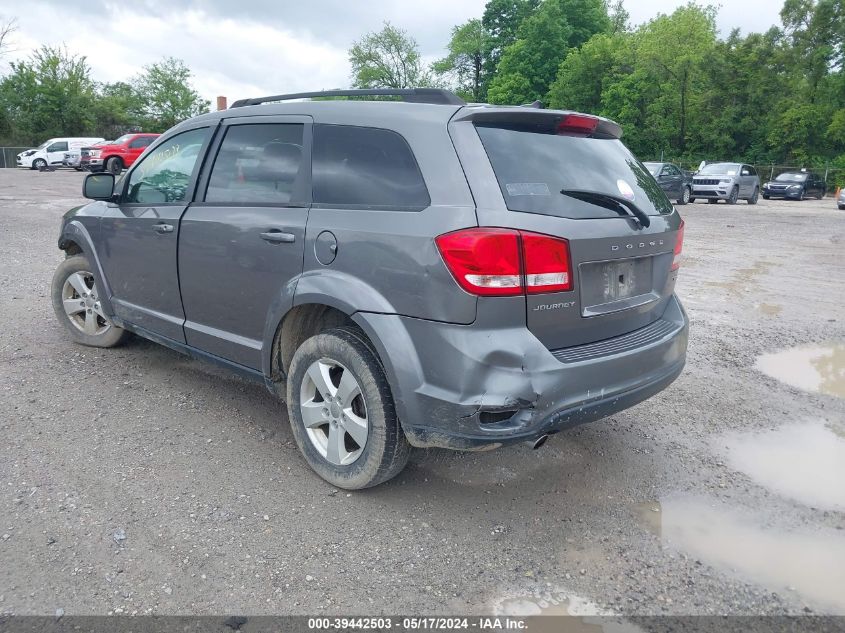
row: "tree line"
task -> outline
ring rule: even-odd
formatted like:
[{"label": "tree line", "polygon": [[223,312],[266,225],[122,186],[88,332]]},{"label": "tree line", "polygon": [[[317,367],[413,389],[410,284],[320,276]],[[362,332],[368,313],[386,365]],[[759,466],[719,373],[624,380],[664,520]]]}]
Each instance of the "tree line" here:
[{"label": "tree line", "polygon": [[841,0],[786,0],[780,12],[781,24],[763,33],[741,34],[737,28],[721,39],[716,32],[716,8],[690,3],[633,28],[621,0],[489,0],[482,15],[453,28],[445,57],[428,66],[423,63],[416,42],[410,34],[390,24],[356,42],[349,51],[354,86],[399,88],[420,85],[450,87],[469,101],[516,105],[540,101],[549,107],[590,112],[611,118],[622,125],[627,145],[644,160],[666,156],[691,165],[703,159],[845,168],[845,5]]},{"label": "tree line", "polygon": [[[0,79],[0,146],[32,146],[56,136],[95,136],[111,139],[130,131],[162,132],[185,119],[208,111],[209,105],[191,85],[191,71],[182,60],[167,57],[146,67],[128,82],[101,83],[94,80],[85,57],[71,54],[63,47],[43,46],[23,60],[9,63],[9,72]],[[0,21],[0,56],[10,48],[9,40],[15,28],[14,20]]]},{"label": "tree line", "polygon": [[[482,15],[453,27],[444,58],[427,65],[412,35],[389,23],[354,42],[348,52],[354,88],[450,87],[469,101],[516,105],[540,101],[549,107],[577,110],[609,117],[622,125],[627,145],[642,159],[671,158],[690,165],[705,159],[845,168],[845,4],[840,0],[785,0],[780,13],[780,24],[763,33],[742,34],[736,29],[719,38],[716,27],[716,8],[691,3],[632,27],[621,0],[488,0]],[[111,138],[129,130],[162,131],[184,119],[208,110],[209,104],[191,87],[192,73],[182,60],[167,58],[148,66],[128,82],[102,83],[93,79],[87,60],[60,47],[43,46],[21,61],[9,63],[9,71],[0,80],[0,145],[29,145],[59,135],[93,135]],[[15,21],[0,21],[0,56],[7,51]]]}]

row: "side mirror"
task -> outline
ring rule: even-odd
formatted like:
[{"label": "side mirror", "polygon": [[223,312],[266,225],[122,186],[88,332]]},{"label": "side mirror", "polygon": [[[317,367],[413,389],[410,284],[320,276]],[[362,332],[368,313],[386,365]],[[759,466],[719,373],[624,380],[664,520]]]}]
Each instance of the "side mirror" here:
[{"label": "side mirror", "polygon": [[104,200],[108,201],[113,199],[115,176],[110,173],[94,173],[86,175],[83,185],[83,196],[90,199],[97,200]]}]

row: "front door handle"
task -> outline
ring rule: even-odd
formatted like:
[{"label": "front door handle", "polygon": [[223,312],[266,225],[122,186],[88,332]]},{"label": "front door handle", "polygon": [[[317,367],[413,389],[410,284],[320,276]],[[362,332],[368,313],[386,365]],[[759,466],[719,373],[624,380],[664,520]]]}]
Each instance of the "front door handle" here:
[{"label": "front door handle", "polygon": [[171,233],[175,230],[172,224],[160,223],[153,225],[153,230],[160,234]]},{"label": "front door handle", "polygon": [[261,239],[271,243],[291,243],[295,242],[295,235],[291,233],[283,232],[277,229],[273,229],[260,234]]}]

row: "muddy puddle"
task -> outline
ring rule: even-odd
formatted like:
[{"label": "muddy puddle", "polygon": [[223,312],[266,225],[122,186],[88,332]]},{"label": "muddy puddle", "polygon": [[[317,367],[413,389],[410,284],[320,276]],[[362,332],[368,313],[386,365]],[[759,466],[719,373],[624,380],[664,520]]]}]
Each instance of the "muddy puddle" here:
[{"label": "muddy puddle", "polygon": [[820,393],[845,398],[845,342],[832,342],[827,344],[802,346],[760,356],[755,363],[755,368],[769,376],[794,387],[813,393]]},{"label": "muddy puddle", "polygon": [[530,630],[540,633],[642,633],[643,630],[620,617],[607,617],[615,614],[601,609],[590,601],[564,590],[555,589],[523,595],[513,595],[501,598],[493,603],[493,615],[498,616],[514,616],[518,617],[539,616],[575,616],[562,621],[553,617],[546,621],[541,618],[530,622]]},{"label": "muddy puddle", "polygon": [[718,440],[715,447],[718,452],[726,452],[730,468],[746,474],[761,485],[774,492],[809,506],[827,510],[845,511],[845,426],[821,421],[786,425],[775,430],[752,433],[729,434]]},{"label": "muddy puddle", "polygon": [[664,542],[694,558],[723,571],[785,595],[793,592],[808,605],[838,614],[845,614],[845,531],[816,529],[784,530],[763,524],[747,514],[718,505],[701,498],[681,498],[641,504],[635,509],[644,526],[661,538]]}]

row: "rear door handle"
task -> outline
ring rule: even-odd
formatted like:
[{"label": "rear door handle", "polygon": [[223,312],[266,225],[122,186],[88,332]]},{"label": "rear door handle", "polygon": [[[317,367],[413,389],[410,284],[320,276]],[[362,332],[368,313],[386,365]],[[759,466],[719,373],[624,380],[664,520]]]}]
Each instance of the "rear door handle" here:
[{"label": "rear door handle", "polygon": [[164,223],[158,223],[153,226],[153,230],[160,234],[169,233],[173,233],[174,229],[173,225],[168,224]]},{"label": "rear door handle", "polygon": [[295,243],[295,234],[284,232],[276,229],[272,229],[260,234],[261,239],[271,243]]}]

